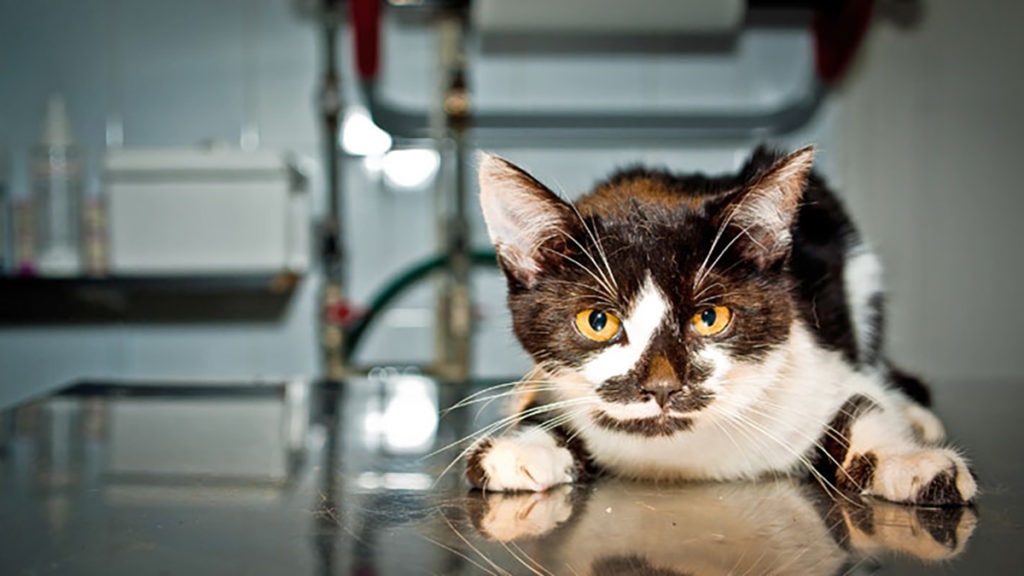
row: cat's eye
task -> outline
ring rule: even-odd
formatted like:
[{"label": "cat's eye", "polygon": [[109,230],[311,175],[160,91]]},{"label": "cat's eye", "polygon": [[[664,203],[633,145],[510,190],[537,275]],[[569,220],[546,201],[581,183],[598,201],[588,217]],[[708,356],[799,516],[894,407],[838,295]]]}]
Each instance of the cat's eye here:
[{"label": "cat's eye", "polygon": [[713,336],[720,333],[727,328],[731,320],[732,314],[730,308],[723,306],[708,307],[694,315],[691,319],[692,325],[697,333],[702,336]]},{"label": "cat's eye", "polygon": [[613,314],[606,311],[594,309],[586,309],[577,313],[575,317],[575,326],[580,333],[587,338],[594,341],[603,343],[611,340],[620,332],[621,324],[620,320]]}]

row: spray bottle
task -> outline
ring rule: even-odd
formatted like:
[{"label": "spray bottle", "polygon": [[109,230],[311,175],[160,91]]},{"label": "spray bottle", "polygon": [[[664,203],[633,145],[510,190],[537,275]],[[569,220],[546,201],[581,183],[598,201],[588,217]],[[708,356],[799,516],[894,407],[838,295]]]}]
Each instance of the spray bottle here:
[{"label": "spray bottle", "polygon": [[82,190],[82,167],[80,151],[75,145],[64,101],[59,95],[53,95],[48,102],[40,143],[32,150],[32,169],[35,216],[34,225],[36,266],[40,275],[55,276],[67,276],[79,274],[80,269],[79,241],[80,215],[79,207]]}]

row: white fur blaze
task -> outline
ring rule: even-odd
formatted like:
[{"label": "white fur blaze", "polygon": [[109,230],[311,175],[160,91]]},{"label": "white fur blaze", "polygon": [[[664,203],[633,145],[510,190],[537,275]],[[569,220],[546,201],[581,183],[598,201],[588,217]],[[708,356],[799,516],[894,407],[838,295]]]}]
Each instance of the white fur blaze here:
[{"label": "white fur blaze", "polygon": [[664,321],[668,306],[665,298],[655,285],[649,275],[645,280],[632,311],[621,321],[627,337],[625,343],[612,346],[601,352],[583,364],[582,373],[585,378],[592,383],[600,383],[610,378],[623,375],[633,369],[649,345],[652,338],[659,327]]}]

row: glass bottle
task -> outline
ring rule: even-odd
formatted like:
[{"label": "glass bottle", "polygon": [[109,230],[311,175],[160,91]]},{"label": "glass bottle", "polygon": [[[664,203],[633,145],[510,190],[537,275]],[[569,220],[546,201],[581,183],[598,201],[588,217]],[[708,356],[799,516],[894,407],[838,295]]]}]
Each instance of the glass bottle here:
[{"label": "glass bottle", "polygon": [[79,241],[80,219],[80,201],[82,190],[82,165],[80,152],[74,143],[63,99],[59,96],[53,96],[48,103],[41,141],[32,151],[33,202],[35,210],[35,220],[34,224],[36,268],[41,275],[60,276],[77,275],[80,269]]}]

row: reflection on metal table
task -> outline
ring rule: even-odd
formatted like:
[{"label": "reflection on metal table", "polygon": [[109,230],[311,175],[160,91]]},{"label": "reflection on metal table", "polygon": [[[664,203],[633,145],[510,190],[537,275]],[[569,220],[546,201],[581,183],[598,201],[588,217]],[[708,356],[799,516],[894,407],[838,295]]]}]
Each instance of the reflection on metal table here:
[{"label": "reflection on metal table", "polygon": [[1012,424],[1012,404],[989,395],[958,403],[958,414],[944,414],[955,437],[970,448],[986,491],[975,509],[913,508],[853,497],[831,498],[810,482],[783,478],[751,483],[660,485],[603,479],[587,486],[561,487],[542,494],[486,494],[470,491],[461,477],[460,442],[495,418],[498,402],[483,403],[484,409],[444,410],[483,385],[451,386],[414,375],[383,371],[371,378],[337,383],[176,384],[86,383],[0,412],[0,563],[4,574],[533,574],[649,575],[716,574],[1015,574],[1020,566],[1021,500],[1016,490],[1024,470],[1012,459],[1024,437]]}]

